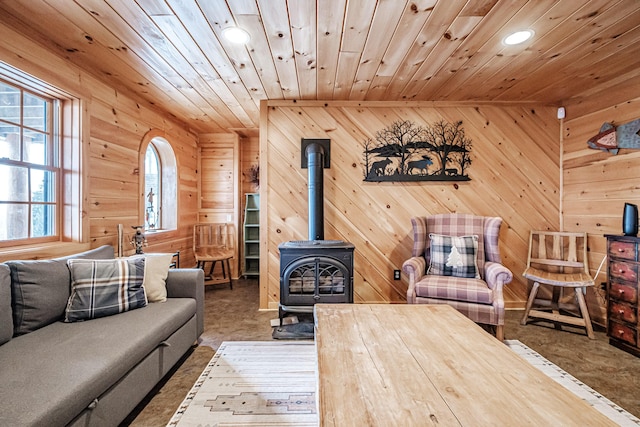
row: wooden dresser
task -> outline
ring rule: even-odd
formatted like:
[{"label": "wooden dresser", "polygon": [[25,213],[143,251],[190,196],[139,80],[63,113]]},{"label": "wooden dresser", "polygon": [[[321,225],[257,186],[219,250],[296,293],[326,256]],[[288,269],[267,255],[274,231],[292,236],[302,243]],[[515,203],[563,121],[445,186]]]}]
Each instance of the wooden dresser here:
[{"label": "wooden dresser", "polygon": [[607,280],[607,333],[611,344],[637,356],[640,356],[640,349],[638,339],[638,279],[640,268],[640,238],[632,236],[612,235],[604,235],[607,239],[608,271]]}]

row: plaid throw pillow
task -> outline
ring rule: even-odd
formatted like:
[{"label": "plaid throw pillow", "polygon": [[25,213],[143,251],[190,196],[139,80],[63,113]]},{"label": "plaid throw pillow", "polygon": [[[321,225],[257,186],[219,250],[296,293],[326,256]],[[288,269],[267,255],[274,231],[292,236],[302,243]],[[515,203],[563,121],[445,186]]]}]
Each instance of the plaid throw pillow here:
[{"label": "plaid throw pillow", "polygon": [[143,283],[145,267],[145,259],[141,257],[133,259],[93,260],[69,259],[67,263],[71,274],[71,285],[72,289],[65,313],[65,322],[71,322],[108,316],[146,306],[147,300]]},{"label": "plaid throw pillow", "polygon": [[476,262],[478,247],[478,235],[473,235],[456,237],[430,234],[430,266],[426,274],[446,276],[452,276],[466,278],[480,278]]}]

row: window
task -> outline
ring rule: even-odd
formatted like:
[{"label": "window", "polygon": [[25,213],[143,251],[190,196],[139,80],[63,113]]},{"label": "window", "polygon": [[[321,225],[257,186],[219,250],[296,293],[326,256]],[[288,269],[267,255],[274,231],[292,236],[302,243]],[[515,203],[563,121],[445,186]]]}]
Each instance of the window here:
[{"label": "window", "polygon": [[162,228],[159,204],[161,200],[162,190],[161,185],[161,165],[157,150],[152,142],[146,149],[145,160],[145,193],[146,197],[145,208],[145,228],[148,230],[158,229]]},{"label": "window", "polygon": [[81,241],[82,236],[80,182],[80,101],[52,86],[5,63],[0,62],[0,176],[2,183],[0,187],[0,246],[17,246],[26,244],[61,241]]},{"label": "window", "polygon": [[0,240],[17,240],[52,237],[58,236],[57,221],[57,198],[60,172],[59,165],[59,143],[56,136],[59,121],[58,104],[56,100],[36,95],[20,87],[0,80],[0,175],[4,184],[0,187]]},{"label": "window", "polygon": [[175,155],[170,144],[164,137],[156,136],[158,132],[151,131],[145,137],[141,146],[144,172],[143,195],[143,217],[146,231],[163,230],[177,229],[177,167]]}]

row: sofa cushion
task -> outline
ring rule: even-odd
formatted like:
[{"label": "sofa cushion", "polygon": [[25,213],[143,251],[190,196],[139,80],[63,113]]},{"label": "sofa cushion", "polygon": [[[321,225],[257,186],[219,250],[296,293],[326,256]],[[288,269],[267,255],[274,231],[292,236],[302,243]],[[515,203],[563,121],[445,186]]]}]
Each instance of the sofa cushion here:
[{"label": "sofa cushion", "polygon": [[[196,314],[196,300],[189,298],[169,298],[165,304],[150,304],[143,308],[90,321],[69,323],[57,322],[26,335],[13,339],[0,347],[0,358],[3,362],[0,371],[0,400],[2,407],[0,414],[0,425],[66,425],[95,399],[102,395],[147,355]],[[194,329],[194,343],[197,337]]]},{"label": "sofa cushion", "polygon": [[70,258],[89,259],[105,259],[114,257],[113,247],[106,245],[98,248],[65,257],[48,260],[32,260],[10,261],[6,262],[11,272],[11,282],[13,326],[14,337],[31,332],[58,320],[62,320],[70,293],[70,274],[65,261]]},{"label": "sofa cushion", "polygon": [[65,322],[71,322],[91,319],[113,315],[146,306],[147,301],[143,285],[145,262],[145,258],[128,258],[130,259],[96,260],[70,259],[66,261],[71,274],[71,285],[72,289],[65,312]]},{"label": "sofa cushion", "polygon": [[480,278],[479,271],[477,265],[478,239],[478,235],[460,236],[448,236],[433,234],[429,234],[431,254],[429,268],[426,274],[445,276],[450,276],[466,278]]},{"label": "sofa cushion", "polygon": [[104,245],[97,248],[92,249],[82,252],[62,257],[54,258],[56,260],[60,260],[65,261],[69,259],[113,259],[115,256],[114,248],[109,245]]},{"label": "sofa cushion", "polygon": [[0,345],[1,345],[10,340],[13,335],[13,319],[11,303],[11,279],[9,267],[5,264],[0,264]]}]

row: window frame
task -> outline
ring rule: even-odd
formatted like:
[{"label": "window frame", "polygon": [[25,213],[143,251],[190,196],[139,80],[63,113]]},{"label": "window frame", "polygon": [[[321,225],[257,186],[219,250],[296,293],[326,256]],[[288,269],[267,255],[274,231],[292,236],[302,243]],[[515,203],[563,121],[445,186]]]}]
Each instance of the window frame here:
[{"label": "window frame", "polygon": [[145,218],[147,199],[145,177],[145,159],[148,146],[152,144],[156,151],[160,165],[160,179],[161,193],[158,199],[161,228],[149,229],[145,229],[148,238],[151,234],[171,232],[177,231],[178,225],[179,200],[178,195],[178,161],[172,146],[168,139],[163,131],[152,129],[145,134],[140,145],[139,156],[139,214],[140,224],[146,224]]},{"label": "window frame", "polygon": [[[56,231],[53,236],[29,237],[22,239],[0,240],[0,252],[5,253],[27,250],[45,245],[64,243],[85,243],[88,236],[88,222],[83,220],[83,195],[85,178],[82,169],[84,151],[82,146],[83,124],[84,119],[82,99],[45,81],[0,60],[0,81],[20,89],[22,98],[26,92],[31,95],[53,101],[52,106],[56,111],[47,112],[52,117],[47,121],[51,128],[51,138],[57,140],[57,152],[52,152],[56,157],[54,164],[56,171],[56,212],[55,225]],[[53,170],[50,165],[34,165],[37,170]],[[29,165],[22,161],[13,164]],[[30,128],[22,123],[21,128]],[[57,113],[57,119],[52,118]]]}]

